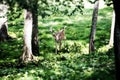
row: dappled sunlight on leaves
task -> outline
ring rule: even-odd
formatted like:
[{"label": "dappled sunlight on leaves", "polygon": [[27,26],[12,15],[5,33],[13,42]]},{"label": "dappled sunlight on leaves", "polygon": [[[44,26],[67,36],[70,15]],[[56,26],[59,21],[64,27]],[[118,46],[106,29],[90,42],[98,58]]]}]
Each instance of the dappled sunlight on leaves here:
[{"label": "dappled sunlight on leaves", "polygon": [[17,38],[15,33],[13,32],[9,32],[10,36],[13,38]]},{"label": "dappled sunlight on leaves", "polygon": [[108,50],[112,48],[111,46],[107,45],[103,46],[98,49],[98,52],[102,52],[103,53],[108,52]]},{"label": "dappled sunlight on leaves", "polygon": [[[40,52],[40,56],[36,57],[37,61],[34,62],[27,65],[21,65],[17,62],[19,58],[22,53],[23,47],[23,25],[14,26],[10,26],[9,31],[9,33],[14,39],[10,41],[6,42],[0,43],[0,80],[114,80],[115,78],[115,72],[114,59],[113,48],[108,46],[109,37],[109,33],[110,29],[107,29],[110,27],[111,13],[107,13],[108,11],[112,12],[112,10],[107,8],[103,9],[100,9],[99,18],[97,29],[95,42],[96,50],[96,51],[90,54],[88,54],[89,44],[89,36],[91,25],[91,19],[92,9],[85,9],[83,15],[65,16],[60,16],[54,15],[47,17],[43,19],[39,18],[39,35],[38,33]],[[50,27],[52,27],[56,31],[60,30],[63,26],[67,26],[65,30],[66,38],[66,40],[61,42],[63,43],[62,48],[58,53],[57,55],[55,52],[55,41],[53,36],[50,32]],[[105,14],[109,16],[110,17],[105,17]]]}]

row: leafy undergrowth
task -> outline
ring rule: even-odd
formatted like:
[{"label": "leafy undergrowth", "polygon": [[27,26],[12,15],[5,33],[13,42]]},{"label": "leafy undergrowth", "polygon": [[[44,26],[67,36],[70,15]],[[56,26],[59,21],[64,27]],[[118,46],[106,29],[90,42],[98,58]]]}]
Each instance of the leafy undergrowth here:
[{"label": "leafy undergrowth", "polygon": [[[9,33],[13,38],[14,39],[8,41],[2,42],[0,44],[0,80],[115,80],[115,73],[113,48],[111,48],[107,45],[109,40],[110,30],[112,12],[112,8],[107,8],[99,10],[98,22],[96,36],[95,42],[96,50],[94,53],[88,54],[88,49],[89,37],[91,25],[92,14],[92,10],[89,9],[85,10],[83,15],[79,15],[69,16],[71,17],[60,15],[56,16],[54,15],[47,17],[44,19],[39,18],[39,35],[38,33],[39,40],[40,54],[38,57],[39,61],[37,62],[31,63],[27,65],[21,65],[18,63],[18,59],[22,53],[23,51],[23,24],[9,25]],[[50,32],[50,27],[51,27],[57,31],[64,26],[67,26],[65,30],[66,35],[66,39],[63,43],[62,49],[57,53],[59,54],[55,54],[55,42],[53,37],[51,33]],[[24,21],[18,21],[21,23]]]},{"label": "leafy undergrowth", "polygon": [[39,57],[40,59],[40,61],[36,63],[27,65],[28,66],[16,66],[19,65],[14,63],[16,62],[11,63],[7,62],[4,62],[0,63],[0,80],[35,80],[115,80],[114,64],[113,59],[114,58],[112,53],[110,54],[111,51],[110,50],[108,55],[108,53],[97,53],[89,54],[71,53],[58,53],[60,54],[47,53],[43,55],[41,56],[43,57]]}]

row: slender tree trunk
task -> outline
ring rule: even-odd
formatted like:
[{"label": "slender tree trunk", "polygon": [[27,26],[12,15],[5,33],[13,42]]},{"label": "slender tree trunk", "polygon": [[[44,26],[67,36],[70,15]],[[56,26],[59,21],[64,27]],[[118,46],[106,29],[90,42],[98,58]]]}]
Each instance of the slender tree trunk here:
[{"label": "slender tree trunk", "polygon": [[120,5],[120,1],[118,0],[113,0],[114,7],[115,13],[115,24],[114,37],[114,47],[115,59],[116,73],[116,80],[120,80],[120,7],[119,9]]},{"label": "slender tree trunk", "polygon": [[89,53],[93,52],[95,50],[94,43],[95,36],[96,32],[96,27],[98,14],[99,0],[97,0],[95,3],[94,8],[92,20],[92,24],[90,36],[89,49]]},{"label": "slender tree trunk", "polygon": [[38,37],[38,0],[35,0],[34,6],[32,10],[33,18],[33,25],[32,38],[32,51],[34,55],[38,56],[39,54],[39,50]]},{"label": "slender tree trunk", "polygon": [[31,44],[32,30],[32,14],[31,10],[25,9],[24,22],[24,49],[23,53],[21,57],[22,58],[22,62],[25,63],[33,60],[33,57]]},{"label": "slender tree trunk", "polygon": [[114,37],[114,33],[115,21],[115,14],[113,10],[112,22],[111,27],[111,31],[109,43],[109,46],[113,46],[114,40],[113,42]]}]

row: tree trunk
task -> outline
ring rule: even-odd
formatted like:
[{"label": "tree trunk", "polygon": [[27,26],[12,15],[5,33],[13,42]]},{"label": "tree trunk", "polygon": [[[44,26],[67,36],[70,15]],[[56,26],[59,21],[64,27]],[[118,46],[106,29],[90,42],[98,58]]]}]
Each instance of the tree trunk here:
[{"label": "tree trunk", "polygon": [[11,39],[11,38],[8,34],[8,26],[7,21],[3,23],[0,27],[0,42],[5,41]]},{"label": "tree trunk", "polygon": [[114,47],[115,59],[116,73],[116,80],[120,80],[120,75],[119,77],[120,73],[120,10],[119,5],[120,7],[120,1],[118,0],[113,0],[114,7],[115,13],[115,24],[114,37]]},{"label": "tree trunk", "polygon": [[99,0],[97,0],[95,3],[94,8],[92,20],[92,24],[90,36],[89,49],[89,53],[93,52],[95,50],[94,43],[95,36],[96,32],[96,27],[98,14]]},{"label": "tree trunk", "polygon": [[113,42],[114,37],[114,33],[115,21],[115,14],[113,10],[112,22],[111,27],[111,31],[109,43],[109,46],[113,46],[114,40]]},{"label": "tree trunk", "polygon": [[[115,58],[116,72],[116,77],[117,79],[115,80],[120,80],[119,73],[120,75],[120,27],[119,29],[120,25],[118,22],[115,22],[115,30],[114,34],[115,32],[114,37],[114,48]],[[116,21],[117,21],[117,20],[116,19]]]},{"label": "tree trunk", "polygon": [[38,37],[38,0],[35,0],[34,6],[32,10],[33,18],[33,25],[32,38],[32,53],[37,56],[39,55],[39,50]]},{"label": "tree trunk", "polygon": [[25,63],[33,60],[33,57],[31,44],[32,30],[32,14],[31,10],[25,9],[24,22],[24,38],[23,36],[24,40],[24,49],[23,53],[21,57],[22,58],[22,62]]},{"label": "tree trunk", "polygon": [[10,39],[12,38],[8,35],[8,28],[7,15],[7,6],[3,4],[0,4],[0,42],[3,41]]}]

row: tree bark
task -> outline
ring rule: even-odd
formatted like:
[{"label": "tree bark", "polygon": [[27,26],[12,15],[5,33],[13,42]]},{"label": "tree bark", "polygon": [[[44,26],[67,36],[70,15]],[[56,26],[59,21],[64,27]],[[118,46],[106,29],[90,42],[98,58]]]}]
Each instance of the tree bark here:
[{"label": "tree bark", "polygon": [[114,37],[114,33],[115,21],[115,14],[113,10],[112,22],[111,27],[111,31],[109,43],[109,46],[113,46],[114,40],[113,41]]},{"label": "tree bark", "polygon": [[22,58],[22,62],[25,63],[33,60],[33,57],[31,44],[32,30],[32,14],[31,10],[27,9],[25,9],[25,11],[24,15],[25,13],[24,18],[24,38],[23,36],[24,40],[24,49],[23,53],[21,57]]},{"label": "tree bark", "polygon": [[5,41],[11,39],[11,38],[8,33],[8,27],[7,14],[7,6],[3,4],[0,4],[0,42],[3,41]]},{"label": "tree bark", "polygon": [[120,71],[120,10],[119,5],[120,7],[120,1],[118,0],[113,0],[114,7],[115,13],[115,24],[114,37],[114,47],[115,59],[116,73],[116,80],[120,80],[120,75],[119,77]]},{"label": "tree bark", "polygon": [[89,53],[93,52],[95,50],[94,43],[95,36],[96,32],[96,27],[98,14],[99,0],[97,0],[95,3],[94,8],[92,20],[92,24],[90,36],[89,49]]},{"label": "tree bark", "polygon": [[38,0],[35,0],[33,10],[32,8],[33,20],[33,25],[32,38],[32,53],[37,56],[39,55],[39,48],[38,35]]},{"label": "tree bark", "polygon": [[8,34],[8,26],[7,21],[3,23],[0,27],[0,42],[1,42],[11,39],[11,38]]}]

